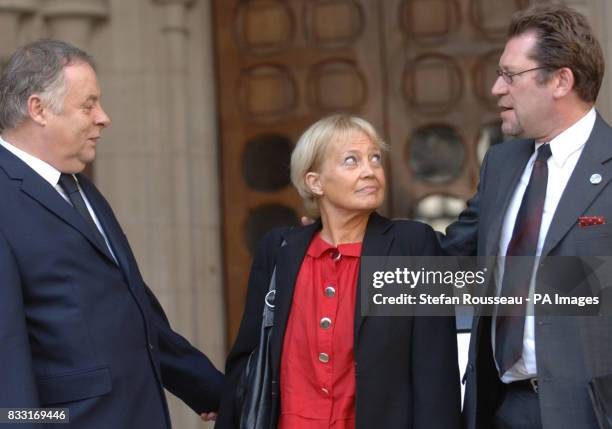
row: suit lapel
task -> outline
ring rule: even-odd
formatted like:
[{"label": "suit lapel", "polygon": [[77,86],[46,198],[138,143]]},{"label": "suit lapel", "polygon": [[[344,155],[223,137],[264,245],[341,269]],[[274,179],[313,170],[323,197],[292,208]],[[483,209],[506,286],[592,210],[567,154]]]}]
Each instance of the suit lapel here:
[{"label": "suit lapel", "polygon": [[[381,216],[374,212],[370,217],[363,242],[361,256],[389,256],[393,239],[392,234],[385,234],[392,225],[390,220]],[[358,343],[361,328],[367,318],[362,316],[361,301],[362,290],[361,289],[361,267],[360,270],[356,290],[354,321],[354,350],[358,350]]]},{"label": "suit lapel", "polygon": [[493,215],[490,225],[485,225],[487,235],[486,246],[486,255],[496,255],[498,251],[499,241],[506,211],[519,181],[529,159],[533,153],[534,147],[533,140],[524,140],[509,143],[516,146],[518,150],[513,151],[514,159],[509,159],[502,164],[495,167],[500,169],[497,175],[498,179],[495,183],[497,188],[495,191],[497,196],[494,204],[488,210],[494,210],[497,215]]},{"label": "suit lapel", "polygon": [[[541,256],[547,256],[577,222],[579,217],[583,214],[598,195],[612,178],[612,163],[607,163],[612,157],[612,130],[598,114],[595,125],[563,193],[552,220],[550,228],[547,234]],[[598,184],[591,184],[590,177],[594,174],[602,175],[602,181]]]},{"label": "suit lapel", "polygon": [[99,221],[104,231],[119,265],[128,280],[130,272],[129,259],[127,253],[129,250],[129,245],[117,221],[109,205],[88,178],[81,174],[78,174],[79,183]]},{"label": "suit lapel", "polygon": [[273,364],[272,368],[280,368],[280,359],[286,326],[292,302],[297,276],[309,245],[314,235],[321,227],[320,220],[315,223],[306,227],[299,228],[291,230],[283,237],[287,245],[278,248],[276,263],[276,290],[275,299],[274,322],[275,327],[271,337],[271,355]]},{"label": "suit lapel", "polygon": [[28,195],[39,203],[49,211],[78,231],[103,255],[114,263],[108,254],[108,251],[99,243],[90,227],[86,222],[70,204],[46,181],[25,163],[2,146],[0,146],[0,166],[12,180],[21,180],[21,191]]},{"label": "suit lapel", "polygon": [[23,179],[21,190],[46,208],[72,227],[80,232],[97,250],[114,263],[108,253],[108,250],[103,248],[101,243],[99,243],[90,227],[86,222],[70,204],[62,198],[60,194],[47,182],[36,173],[33,171],[26,173]]}]

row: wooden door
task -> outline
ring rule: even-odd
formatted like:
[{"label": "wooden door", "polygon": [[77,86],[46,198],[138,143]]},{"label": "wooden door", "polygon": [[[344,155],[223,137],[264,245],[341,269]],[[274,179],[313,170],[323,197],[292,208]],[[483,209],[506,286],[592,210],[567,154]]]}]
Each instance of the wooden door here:
[{"label": "wooden door", "polygon": [[464,201],[474,193],[477,182],[480,163],[487,148],[503,139],[496,102],[490,93],[504,41],[509,18],[513,12],[527,5],[527,1],[489,0],[387,0],[383,9],[386,53],[385,73],[388,78],[388,96],[385,101],[387,108],[388,139],[392,144],[391,187],[394,215],[414,217],[425,221],[442,230],[465,206]]},{"label": "wooden door", "polygon": [[291,150],[297,139],[310,124],[331,112],[351,112],[367,119],[380,131],[391,146],[388,168],[388,197],[383,212],[394,217],[417,217],[441,227],[460,210],[475,188],[479,163],[479,151],[501,138],[495,104],[489,95],[503,41],[508,18],[525,1],[489,0],[215,0],[216,57],[218,70],[224,233],[224,260],[229,344],[233,342],[242,314],[251,259],[258,240],[269,229],[278,225],[296,224],[303,211],[299,197],[290,184],[288,167]]}]

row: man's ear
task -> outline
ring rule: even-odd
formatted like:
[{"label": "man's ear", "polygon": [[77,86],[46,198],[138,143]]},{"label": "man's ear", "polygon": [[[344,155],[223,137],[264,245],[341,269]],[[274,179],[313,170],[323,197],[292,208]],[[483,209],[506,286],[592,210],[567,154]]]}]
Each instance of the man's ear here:
[{"label": "man's ear", "polygon": [[556,71],[557,75],[554,79],[555,85],[553,93],[553,97],[557,98],[561,98],[565,96],[573,90],[575,82],[575,78],[571,69],[567,67],[564,67]]},{"label": "man's ear", "polygon": [[38,94],[34,94],[29,97],[27,102],[28,112],[31,120],[40,125],[46,125],[47,121],[47,108],[45,107],[41,98]]},{"label": "man's ear", "polygon": [[305,177],[305,183],[306,185],[312,193],[314,195],[318,197],[322,196],[323,192],[320,181],[320,175],[315,172],[308,172]]}]

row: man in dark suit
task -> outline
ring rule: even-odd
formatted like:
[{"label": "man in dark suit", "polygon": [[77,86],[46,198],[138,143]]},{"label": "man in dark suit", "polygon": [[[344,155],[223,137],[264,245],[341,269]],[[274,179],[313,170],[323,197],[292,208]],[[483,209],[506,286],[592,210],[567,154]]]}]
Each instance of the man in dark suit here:
[{"label": "man in dark suit", "polygon": [[0,372],[0,408],[33,407],[69,408],[70,428],[165,429],[171,427],[164,387],[174,393],[204,418],[217,409],[223,378],[207,358],[171,329],[161,307],[143,280],[127,240],[108,203],[91,182],[80,173],[95,157],[97,141],[110,120],[100,105],[100,92],[92,58],[83,51],[61,41],[41,40],[21,48],[11,57],[0,78]]},{"label": "man in dark suit", "polygon": [[[608,187],[612,172],[612,130],[593,108],[603,78],[604,62],[600,47],[584,17],[566,6],[533,6],[513,16],[509,29],[509,38],[499,62],[498,77],[491,91],[498,99],[504,133],[519,139],[491,147],[483,163],[477,193],[456,222],[448,228],[442,244],[446,254],[492,256],[495,268],[487,293],[499,296],[525,296],[541,291],[544,266],[536,261],[538,257],[612,255],[612,225],[604,223],[612,221],[612,188]],[[499,308],[478,308],[474,317],[466,377],[467,381],[464,414],[469,429],[511,428],[534,429],[594,429],[598,427],[588,388],[590,382],[612,373],[612,319],[607,316],[548,316],[536,310],[534,317],[525,304],[514,317],[499,313]],[[514,256],[532,256],[530,264],[517,267]]]}]

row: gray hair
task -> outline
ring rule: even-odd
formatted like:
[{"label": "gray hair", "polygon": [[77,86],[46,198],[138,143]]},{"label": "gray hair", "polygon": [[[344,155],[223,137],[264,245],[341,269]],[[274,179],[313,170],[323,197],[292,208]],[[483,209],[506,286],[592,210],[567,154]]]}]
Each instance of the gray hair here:
[{"label": "gray hair", "polygon": [[306,174],[320,168],[330,143],[335,140],[342,140],[350,137],[356,133],[362,133],[369,137],[382,151],[388,150],[388,146],[380,137],[373,126],[367,121],[361,118],[345,114],[336,114],[324,118],[311,125],[300,137],[292,153],[291,160],[291,180],[303,200],[305,207],[310,215],[319,215],[319,209],[317,199],[305,182]]},{"label": "gray hair", "polygon": [[47,39],[41,39],[21,47],[12,55],[3,69],[0,78],[0,130],[13,129],[28,118],[28,99],[34,94],[39,95],[44,105],[48,107],[56,114],[61,113],[67,90],[64,77],[64,67],[78,63],[84,63],[90,65],[95,71],[95,63],[90,55],[76,47],[62,41]]}]

